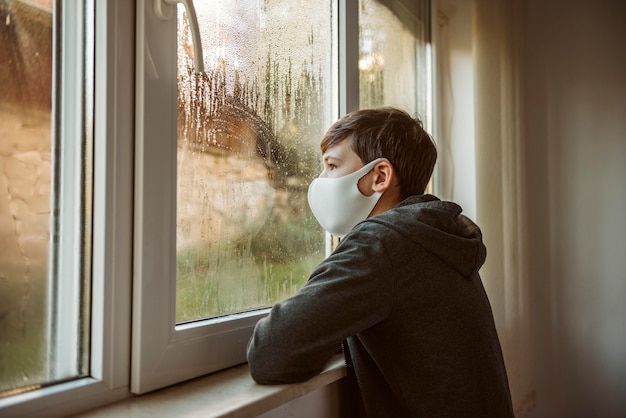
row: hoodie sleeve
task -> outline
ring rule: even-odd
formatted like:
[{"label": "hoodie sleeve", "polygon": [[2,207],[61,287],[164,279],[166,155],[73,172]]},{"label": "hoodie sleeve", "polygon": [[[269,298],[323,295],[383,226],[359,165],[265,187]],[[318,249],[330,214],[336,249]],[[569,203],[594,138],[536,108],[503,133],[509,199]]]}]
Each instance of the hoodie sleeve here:
[{"label": "hoodie sleeve", "polygon": [[377,237],[380,226],[362,224],[345,237],[332,255],[315,269],[306,285],[295,295],[273,306],[268,316],[258,321],[247,349],[247,354],[252,378],[259,384],[279,384],[305,381],[319,373],[333,354],[337,352],[343,340],[379,322],[388,316],[392,306],[393,290],[393,273],[387,250]]}]

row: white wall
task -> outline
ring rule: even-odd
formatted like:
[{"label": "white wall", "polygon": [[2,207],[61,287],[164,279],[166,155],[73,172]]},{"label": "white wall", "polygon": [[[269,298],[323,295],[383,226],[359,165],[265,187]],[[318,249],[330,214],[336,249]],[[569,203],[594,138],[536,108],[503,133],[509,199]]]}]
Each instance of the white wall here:
[{"label": "white wall", "polygon": [[474,86],[473,82],[474,68],[472,57],[472,2],[465,0],[439,0],[435,3],[439,13],[435,14],[434,26],[437,62],[437,97],[439,109],[438,129],[435,134],[438,150],[437,174],[435,187],[437,196],[445,200],[452,200],[461,205],[466,216],[476,221],[476,187],[474,139]]},{"label": "white wall", "polygon": [[528,0],[527,65],[527,122],[528,182],[530,190],[530,243],[534,342],[535,346],[536,408],[531,417],[626,417],[626,45],[626,2],[622,0]]},{"label": "white wall", "polygon": [[[527,0],[526,121],[527,182],[529,189],[529,247],[535,387],[535,407],[530,414],[530,418],[626,417],[626,45],[626,0]],[[473,66],[469,60],[472,47],[472,0],[438,0],[438,9],[445,13],[447,27],[438,26],[439,41],[444,41],[437,54],[447,54],[437,62],[450,65],[450,73],[438,73],[441,124],[438,132],[451,150],[444,150],[441,161],[454,162],[454,170],[440,169],[441,196],[459,202],[471,212],[475,204],[471,197],[475,191],[473,156]]]}]

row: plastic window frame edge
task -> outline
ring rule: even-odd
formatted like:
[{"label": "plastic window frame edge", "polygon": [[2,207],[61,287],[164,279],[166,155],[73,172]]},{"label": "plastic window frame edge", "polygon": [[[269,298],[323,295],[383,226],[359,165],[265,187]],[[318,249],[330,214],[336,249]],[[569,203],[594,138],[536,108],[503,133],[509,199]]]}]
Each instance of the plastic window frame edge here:
[{"label": "plastic window frame edge", "polygon": [[[133,316],[131,375],[131,392],[141,394],[245,362],[246,344],[258,319],[266,314],[267,310],[247,312],[181,325],[175,323],[176,268],[175,263],[176,229],[176,150],[177,112],[176,19],[160,20],[155,16],[153,0],[137,0],[136,33],[135,174]],[[234,325],[231,319],[238,319]]]},{"label": "plastic window frame edge", "polygon": [[[134,35],[134,3],[126,0],[96,0],[81,2],[94,17],[95,64],[87,64],[84,68],[94,70],[95,74],[86,74],[86,79],[94,82],[94,129],[92,237],[91,331],[89,376],[47,386],[0,399],[0,414],[4,417],[44,417],[65,416],[81,412],[122,399],[129,396],[129,366],[131,325],[130,298],[132,263],[132,209],[132,139],[133,131],[132,96],[134,45],[127,40]],[[62,58],[73,62],[84,53],[69,39],[65,39],[59,51],[73,56]],[[79,107],[62,110],[63,123],[72,123],[72,115],[82,112]],[[67,102],[71,106],[79,106],[82,98],[74,97],[73,102]],[[64,85],[77,82],[62,74]],[[64,8],[78,3],[63,3]],[[65,28],[70,31],[76,28]]]},{"label": "plastic window frame edge", "polygon": [[[83,1],[67,8],[57,3],[54,12],[53,39],[54,51],[52,120],[51,124],[52,152],[50,238],[49,246],[47,336],[49,358],[54,359],[49,366],[46,381],[53,381],[68,376],[80,375],[85,372],[83,351],[86,347],[81,337],[82,326],[89,330],[87,326],[89,319],[80,317],[85,310],[82,304],[89,303],[84,291],[89,291],[91,275],[85,276],[85,269],[89,267],[91,248],[90,234],[91,224],[85,221],[91,212],[92,201],[88,197],[92,177],[91,158],[86,158],[91,149],[93,138],[90,128],[93,116],[91,100],[87,96],[91,88],[93,77],[87,73],[91,69],[93,45],[89,33],[93,28],[93,10]],[[73,37],[69,32],[73,22],[81,22]]]},{"label": "plastic window frame edge", "polygon": [[338,37],[338,45],[339,51],[338,58],[339,74],[338,89],[339,97],[338,110],[339,112],[338,117],[359,109],[359,69],[358,65],[359,55],[359,0],[338,0],[338,11],[339,24]]},{"label": "plastic window frame edge", "polygon": [[[338,0],[337,8],[338,12],[338,34],[336,39],[338,51],[338,75],[337,79],[338,95],[335,111],[337,119],[360,108],[360,94],[359,85],[360,81],[359,66],[359,6],[360,0]],[[325,252],[326,258],[331,254],[339,243],[340,238],[325,231]]]},{"label": "plastic window frame edge", "polygon": [[[430,125],[426,127],[432,130],[430,133],[438,147],[437,139],[443,131],[442,122],[440,118],[442,105],[439,99],[441,96],[441,89],[439,76],[438,59],[440,39],[438,33],[438,24],[439,0],[429,0],[429,12],[430,24],[429,33],[431,42],[428,47],[427,59],[428,83],[428,103],[427,108],[431,113],[426,117]],[[440,192],[441,173],[440,164],[436,164],[435,168],[428,187],[427,191],[436,195]]]}]

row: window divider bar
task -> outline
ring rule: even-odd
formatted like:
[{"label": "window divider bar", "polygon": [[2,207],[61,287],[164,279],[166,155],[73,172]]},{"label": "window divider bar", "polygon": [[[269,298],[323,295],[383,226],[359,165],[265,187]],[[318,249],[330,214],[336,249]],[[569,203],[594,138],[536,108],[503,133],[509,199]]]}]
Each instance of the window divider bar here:
[{"label": "window divider bar", "polygon": [[358,66],[359,52],[359,0],[339,0],[339,80],[339,117],[359,108],[359,70]]},{"label": "window divider bar", "polygon": [[85,31],[70,26],[84,13],[84,4],[80,2],[73,4],[64,3],[58,10],[60,15],[55,30],[60,47],[55,50],[55,70],[60,72],[55,78],[55,94],[58,99],[55,103],[53,138],[53,189],[51,207],[52,228],[50,240],[52,258],[51,259],[48,316],[49,320],[48,329],[50,357],[55,360],[51,362],[48,372],[48,380],[54,381],[76,376],[81,369],[81,331],[82,323],[81,312],[83,269],[85,245],[83,238],[83,226],[85,206],[91,204],[85,201],[85,170],[83,165],[86,104],[84,100],[85,87]]}]

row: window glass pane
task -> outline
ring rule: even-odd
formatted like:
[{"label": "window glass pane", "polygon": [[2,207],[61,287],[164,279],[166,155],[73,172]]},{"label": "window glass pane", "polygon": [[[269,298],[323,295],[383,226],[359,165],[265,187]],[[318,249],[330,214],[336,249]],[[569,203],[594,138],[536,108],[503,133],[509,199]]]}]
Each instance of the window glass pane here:
[{"label": "window glass pane", "polygon": [[426,61],[428,33],[428,14],[428,1],[378,0],[360,0],[359,15],[359,38],[360,108],[367,108],[385,106],[397,106],[411,113],[419,112],[423,117],[427,111],[427,68]]},{"label": "window glass pane", "polygon": [[332,62],[333,38],[330,0],[284,0],[268,2],[225,0],[195,3],[201,34],[206,74],[194,73],[191,37],[183,8],[178,8],[178,81],[179,93],[177,177],[177,242],[176,321],[180,322],[268,306],[294,292],[306,281],[312,269],[324,256],[324,233],[310,213],[306,199],[308,184],[320,172],[319,143],[332,118]]},{"label": "window glass pane", "polygon": [[0,252],[0,392],[45,382],[47,371],[47,350],[46,319],[48,291],[47,278],[50,206],[51,158],[51,85],[52,61],[52,16],[50,4],[39,5],[10,0],[1,0],[0,5],[0,85],[2,89],[0,96],[0,241],[2,248]]},{"label": "window glass pane", "polygon": [[[89,286],[84,282],[89,239],[81,222],[88,217],[89,206],[83,198],[85,191],[85,146],[64,125],[57,111],[80,99],[65,100],[63,104],[53,98],[53,33],[60,8],[55,8],[52,0],[0,0],[0,133],[0,397],[85,374],[88,353],[80,348],[88,345],[87,321],[81,320],[89,306],[80,302],[88,299]],[[83,125],[79,107],[73,107],[69,119]],[[63,84],[62,80],[55,88],[59,93]],[[63,135],[53,135],[53,131],[63,130]],[[52,143],[55,136],[66,140]],[[83,49],[74,51],[83,57]],[[73,30],[77,27],[74,15]],[[57,107],[53,114],[53,100]]]}]

